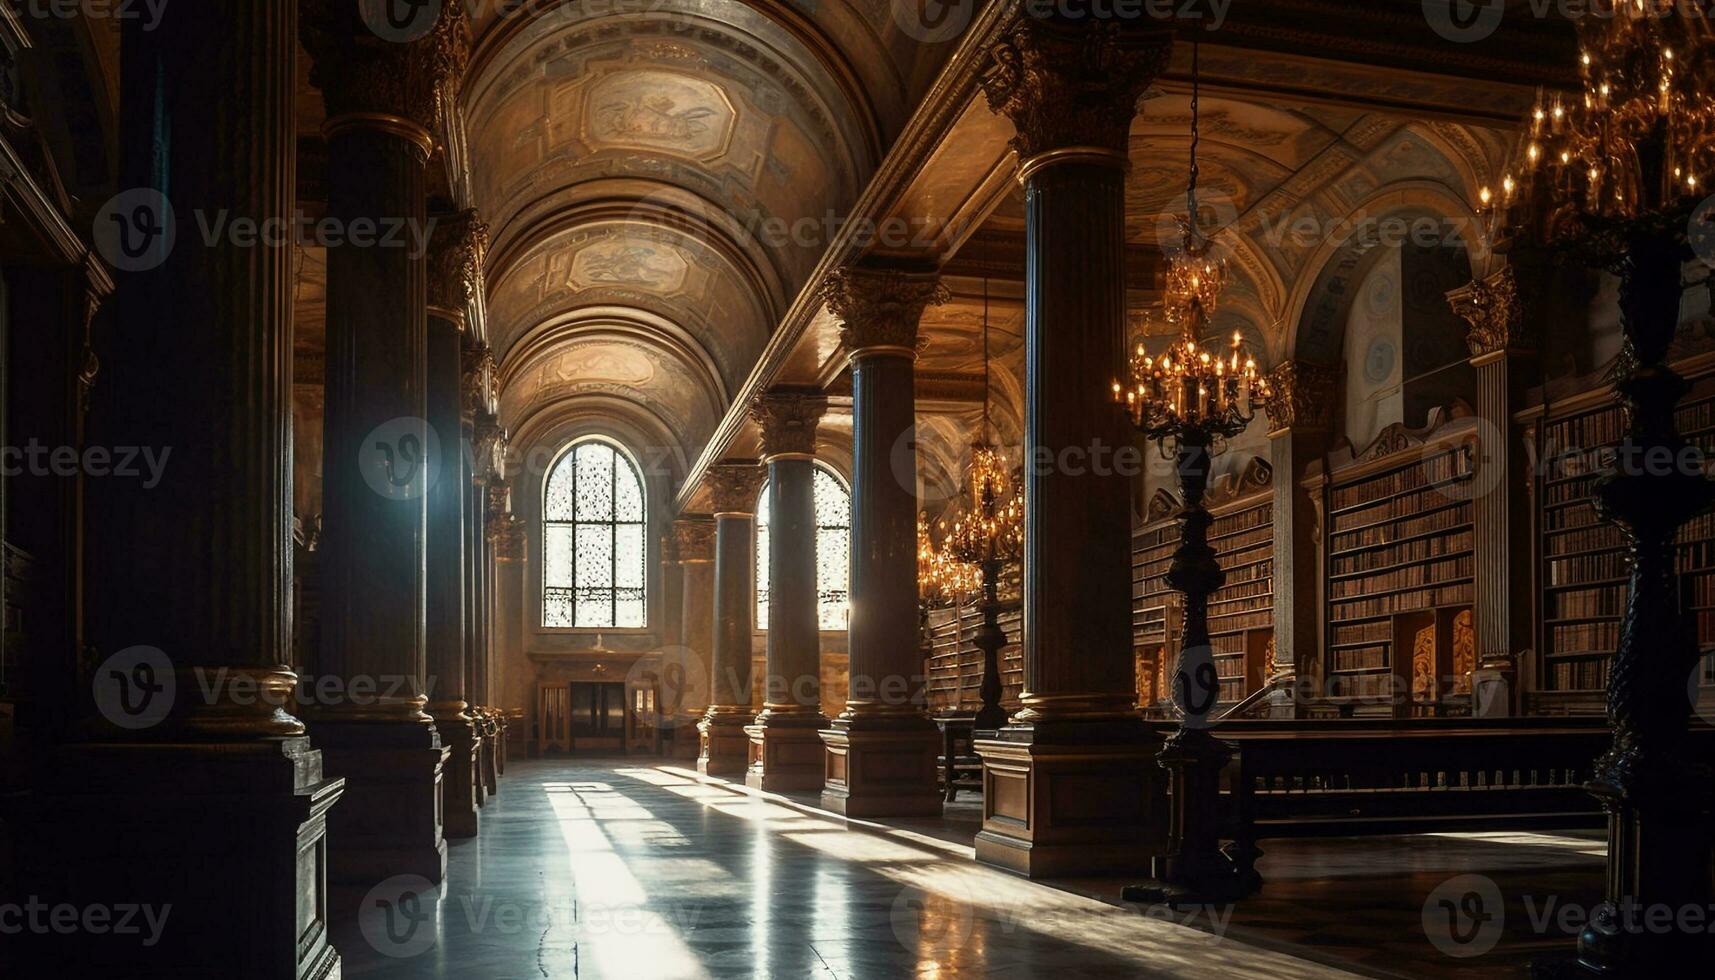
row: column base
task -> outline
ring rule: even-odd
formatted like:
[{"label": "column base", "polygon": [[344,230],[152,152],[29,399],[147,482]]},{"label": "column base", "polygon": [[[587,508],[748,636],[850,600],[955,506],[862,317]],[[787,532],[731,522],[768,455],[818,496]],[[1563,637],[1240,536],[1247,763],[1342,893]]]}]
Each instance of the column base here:
[{"label": "column base", "polygon": [[940,816],[943,804],[937,776],[937,759],[940,749],[940,733],[926,718],[900,719],[887,726],[865,727],[861,720],[839,719],[818,734],[824,746],[824,787],[820,801],[823,808],[850,817],[909,816]]},{"label": "column base", "polygon": [[477,798],[479,754],[482,742],[474,720],[460,714],[434,717],[437,730],[448,751],[442,779],[442,791],[444,835],[450,839],[463,839],[476,836],[480,830]]},{"label": "column base", "polygon": [[744,730],[750,719],[749,709],[723,709],[711,707],[697,726],[699,741],[698,772],[705,775],[722,777],[741,776],[747,771],[749,763],[749,737]]},{"label": "column base", "polygon": [[749,741],[748,765],[744,780],[747,786],[770,792],[819,789],[823,787],[825,750],[819,734],[827,719],[819,714],[785,716],[774,715],[744,728]]},{"label": "column base", "polygon": [[665,747],[665,754],[670,758],[685,761],[694,761],[700,757],[700,734],[697,727],[695,716],[690,716],[678,720],[669,733],[669,740]]},{"label": "column base", "polygon": [[18,850],[19,895],[0,897],[0,901],[38,901],[50,908],[108,906],[113,913],[104,932],[31,930],[4,941],[25,967],[15,974],[181,978],[254,977],[269,980],[324,980],[340,976],[340,956],[328,941],[327,822],[346,787],[343,779],[324,777],[321,756],[303,736],[239,742],[68,745],[56,750],[41,771],[50,781],[17,801],[15,829],[31,844]]},{"label": "column base", "polygon": [[442,783],[448,753],[433,725],[408,721],[355,721],[321,720],[312,723],[312,735],[322,750],[327,770],[347,779],[346,801],[329,821],[329,877],[337,886],[366,889],[395,875],[414,874],[435,885],[443,881],[448,857],[443,828]]},{"label": "column base", "polygon": [[992,739],[977,739],[974,750],[983,760],[983,826],[974,843],[977,860],[1034,878],[1149,873],[1152,858],[1165,851],[1167,840],[1166,779],[1156,760],[1162,741],[1139,722],[1123,721],[1008,727]]}]

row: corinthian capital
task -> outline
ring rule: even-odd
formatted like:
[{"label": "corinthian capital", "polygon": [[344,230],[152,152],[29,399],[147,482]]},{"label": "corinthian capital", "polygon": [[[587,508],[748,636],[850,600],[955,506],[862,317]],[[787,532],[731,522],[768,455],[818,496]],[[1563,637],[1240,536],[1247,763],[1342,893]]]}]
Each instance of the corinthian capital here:
[{"label": "corinthian capital", "polygon": [[501,519],[489,525],[487,533],[494,546],[496,559],[503,563],[511,563],[523,561],[525,551],[525,528],[522,519],[512,514],[505,514]]},{"label": "corinthian capital", "polygon": [[827,409],[828,399],[818,392],[802,392],[786,390],[773,390],[758,396],[751,406],[750,417],[761,429],[764,460],[786,455],[809,456],[814,455],[818,422]]},{"label": "corinthian capital", "polygon": [[1303,432],[1326,432],[1332,428],[1336,386],[1340,377],[1340,365],[1325,365],[1302,361],[1286,361],[1277,366],[1269,375],[1270,396],[1265,408],[1270,432],[1288,429]]},{"label": "corinthian capital", "polygon": [[461,322],[468,305],[482,290],[482,268],[489,240],[488,228],[473,208],[454,215],[436,219],[428,253],[428,305],[431,310]]},{"label": "corinthian capital", "polygon": [[712,561],[713,555],[715,526],[712,521],[704,519],[679,519],[674,522],[673,529],[675,552],[679,562],[684,563]]},{"label": "corinthian capital", "polygon": [[989,51],[989,63],[980,81],[991,109],[1012,119],[1017,132],[1012,144],[1022,162],[1050,151],[1074,147],[1095,148],[1123,156],[1127,153],[1129,132],[1139,97],[1167,65],[1173,41],[1170,32],[1122,31],[1119,23],[1087,21],[1074,24],[1027,16],[1020,19]]},{"label": "corinthian capital", "polygon": [[432,150],[432,134],[437,131],[468,63],[472,40],[463,0],[444,0],[407,7],[405,23],[399,23],[390,0],[300,0],[300,38],[314,62],[310,81],[321,90],[326,103],[330,130],[355,122],[389,125]]},{"label": "corinthian capital", "polygon": [[1514,268],[1509,266],[1483,279],[1475,280],[1446,294],[1450,306],[1454,312],[1467,321],[1470,327],[1466,339],[1472,358],[1498,351],[1530,349]]},{"label": "corinthian capital", "polygon": [[490,348],[483,342],[464,347],[462,354],[462,409],[467,421],[473,421],[484,414],[492,414],[496,404],[495,361]]},{"label": "corinthian capital", "polygon": [[849,267],[834,272],[826,282],[824,297],[829,309],[842,321],[841,341],[852,355],[883,347],[913,354],[917,350],[919,321],[927,306],[945,303],[949,293],[935,275]]},{"label": "corinthian capital", "polygon": [[714,514],[754,514],[763,478],[763,471],[753,463],[740,463],[734,462],[717,464],[709,469],[704,477],[704,483],[709,490]]}]

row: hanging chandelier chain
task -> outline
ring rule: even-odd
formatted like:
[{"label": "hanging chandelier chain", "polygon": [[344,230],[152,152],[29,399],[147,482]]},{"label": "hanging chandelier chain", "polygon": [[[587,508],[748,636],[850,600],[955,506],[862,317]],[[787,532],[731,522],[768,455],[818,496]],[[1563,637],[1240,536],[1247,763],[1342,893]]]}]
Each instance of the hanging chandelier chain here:
[{"label": "hanging chandelier chain", "polygon": [[1200,113],[1199,43],[1193,38],[1192,49],[1192,92],[1191,96],[1190,153],[1187,194],[1186,245],[1187,251],[1195,251],[1194,245],[1199,233],[1196,191],[1199,172],[1197,158],[1200,135],[1199,117]]}]

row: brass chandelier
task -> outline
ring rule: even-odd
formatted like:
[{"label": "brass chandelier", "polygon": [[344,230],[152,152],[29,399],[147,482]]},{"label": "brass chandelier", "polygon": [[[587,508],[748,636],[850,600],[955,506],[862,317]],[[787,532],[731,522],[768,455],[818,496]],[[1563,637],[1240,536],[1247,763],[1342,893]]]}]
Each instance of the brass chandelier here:
[{"label": "brass chandelier", "polygon": [[964,477],[965,498],[950,523],[943,517],[940,528],[944,549],[959,561],[980,570],[986,563],[1016,560],[1023,551],[1024,509],[1021,491],[1014,486],[1003,456],[990,440],[991,418],[988,284],[985,278],[983,300],[983,402],[978,434],[971,447],[971,458]]}]

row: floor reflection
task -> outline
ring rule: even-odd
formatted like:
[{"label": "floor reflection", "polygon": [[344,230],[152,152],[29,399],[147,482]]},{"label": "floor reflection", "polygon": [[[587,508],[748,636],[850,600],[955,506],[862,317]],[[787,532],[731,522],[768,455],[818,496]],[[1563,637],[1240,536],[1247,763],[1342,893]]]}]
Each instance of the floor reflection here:
[{"label": "floor reflection", "polygon": [[[438,889],[395,882],[390,893],[367,896],[360,922],[334,924],[347,976],[384,978],[429,977],[747,978],[1046,977],[1218,977],[1228,980],[1338,976],[1338,971],[1224,937],[1220,909],[1192,929],[1168,916],[1146,916],[974,864],[969,847],[875,824],[840,820],[788,799],[770,797],[675,766],[652,767],[617,761],[519,763],[510,767],[500,795],[483,810],[480,837],[453,845],[448,881]],[[404,904],[422,910],[420,929],[402,944]]]}]

